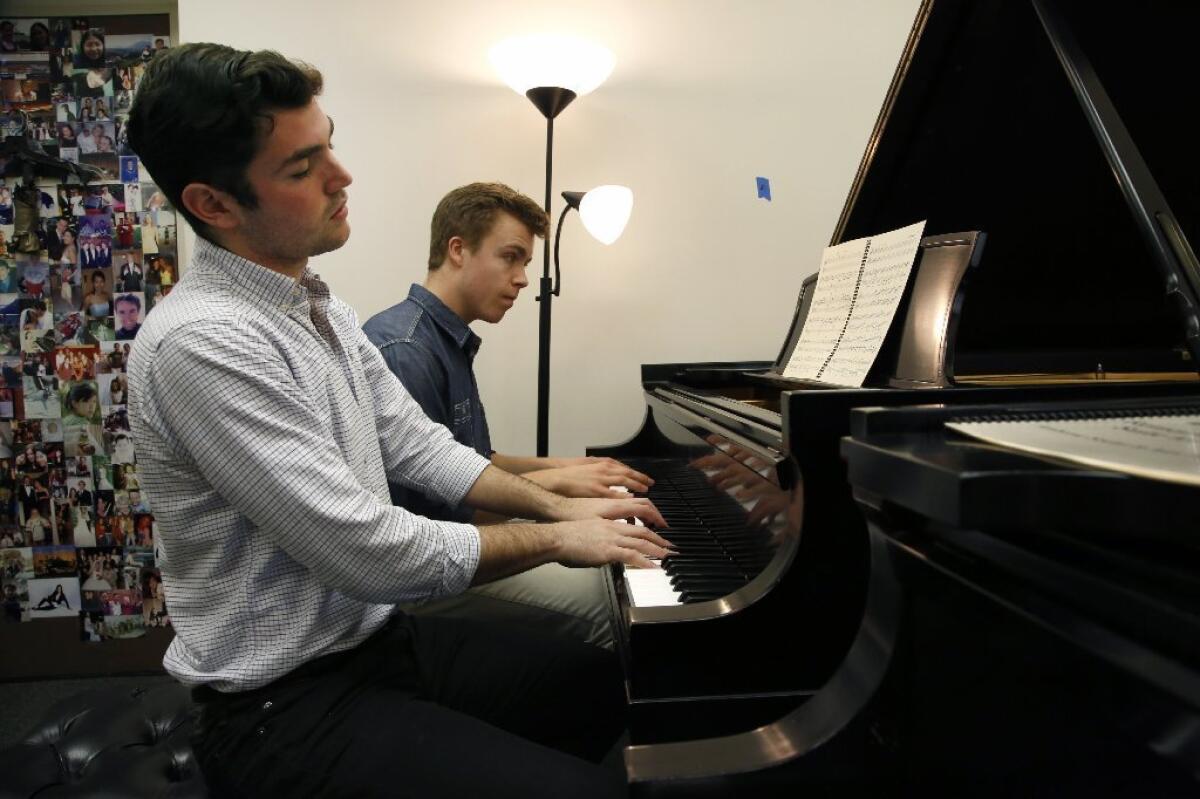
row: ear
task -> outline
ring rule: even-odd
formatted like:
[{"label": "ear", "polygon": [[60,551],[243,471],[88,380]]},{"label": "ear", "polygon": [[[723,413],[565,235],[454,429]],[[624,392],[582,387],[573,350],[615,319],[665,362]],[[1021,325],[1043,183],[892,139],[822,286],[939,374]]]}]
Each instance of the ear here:
[{"label": "ear", "polygon": [[461,270],[464,262],[464,256],[468,249],[465,240],[459,236],[452,236],[447,243],[446,255],[442,266],[449,264]]},{"label": "ear", "polygon": [[240,223],[239,206],[231,195],[208,184],[200,183],[190,183],[182,190],[181,199],[184,206],[203,223],[214,229],[229,230],[236,228]]}]

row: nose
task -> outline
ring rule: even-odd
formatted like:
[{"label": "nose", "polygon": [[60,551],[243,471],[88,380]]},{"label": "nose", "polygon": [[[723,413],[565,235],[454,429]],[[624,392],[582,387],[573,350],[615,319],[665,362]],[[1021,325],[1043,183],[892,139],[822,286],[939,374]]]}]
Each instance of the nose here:
[{"label": "nose", "polygon": [[352,176],[330,152],[328,156],[331,167],[331,173],[327,185],[327,191],[331,194],[335,194],[343,190],[353,182]]},{"label": "nose", "polygon": [[527,272],[527,266],[525,266],[516,271],[516,275],[514,283],[520,290],[530,284],[529,283]]}]

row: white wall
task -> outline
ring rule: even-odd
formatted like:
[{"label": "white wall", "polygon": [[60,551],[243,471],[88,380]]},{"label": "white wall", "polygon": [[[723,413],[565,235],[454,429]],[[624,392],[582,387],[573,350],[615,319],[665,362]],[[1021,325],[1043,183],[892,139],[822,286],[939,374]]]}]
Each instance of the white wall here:
[{"label": "white wall", "polygon": [[[220,42],[249,49],[271,48],[318,65],[327,79],[322,105],[336,119],[335,147],[356,180],[350,191],[351,240],[342,250],[317,258],[313,265],[363,319],[403,298],[410,282],[423,280],[430,214],[445,191],[473,180],[501,180],[543,201],[545,121],[531,104],[498,82],[485,59],[490,44],[520,32],[553,31],[588,36],[615,51],[617,67],[607,83],[567,108],[555,125],[555,192],[621,182],[635,190],[634,215],[622,239],[607,248],[587,236],[574,213],[567,219],[561,248],[565,288],[554,304],[550,454],[581,454],[586,445],[620,442],[638,430],[643,414],[639,363],[775,358],[790,319],[801,279],[815,270],[835,224],[917,9],[918,0],[556,0],[440,0],[310,2],[306,0],[179,0],[181,40]],[[530,269],[531,285],[500,326],[475,325],[484,340],[476,370],[497,450],[532,455],[535,440],[537,305],[533,298],[541,263],[540,249]],[[756,175],[770,177],[775,198],[770,204],[754,196]]]}]

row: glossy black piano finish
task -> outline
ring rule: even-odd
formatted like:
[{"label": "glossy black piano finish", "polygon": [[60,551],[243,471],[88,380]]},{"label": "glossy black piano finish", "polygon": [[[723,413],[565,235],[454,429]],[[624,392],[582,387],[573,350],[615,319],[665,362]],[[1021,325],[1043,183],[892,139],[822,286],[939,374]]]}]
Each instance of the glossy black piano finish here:
[{"label": "glossy black piano finish", "polygon": [[[1121,662],[1090,669],[1095,654],[1035,615],[1023,577],[969,571],[981,560],[1052,559],[1041,549],[1068,550],[1072,576],[1049,568],[1036,572],[1080,595],[1129,577],[1192,591],[1188,576],[1149,567],[1126,549],[1070,545],[1044,535],[1031,550],[991,531],[978,552],[948,551],[942,540],[896,534],[924,512],[923,536],[936,525],[1004,518],[1013,529],[1046,521],[1107,540],[1138,520],[1136,506],[1072,513],[1072,502],[1089,495],[1081,480],[1039,464],[954,484],[934,462],[914,471],[900,454],[881,474],[909,481],[913,506],[856,503],[839,446],[857,409],[937,404],[950,408],[1042,402],[1152,401],[1196,394],[1200,353],[1200,266],[1188,241],[1200,233],[1200,166],[1173,110],[1195,90],[1194,31],[1200,28],[1200,5],[1154,0],[1134,6],[1062,0],[926,0],[921,8],[831,241],[832,245],[928,219],[915,274],[864,389],[821,388],[780,379],[808,310],[803,290],[783,349],[774,363],[665,364],[642,368],[648,415],[639,433],[624,445],[589,450],[619,458],[664,459],[683,469],[745,449],[779,490],[774,547],[760,574],[728,596],[678,608],[632,609],[615,578],[612,605],[634,713],[626,766],[634,796],[905,795],[931,787],[958,795],[1028,795],[1043,784],[1049,795],[1138,795],[1137,780],[1155,797],[1194,788],[1169,750],[1194,748],[1192,707],[1161,683],[1130,680]],[[1063,627],[1082,636],[1097,625],[1069,602],[1076,616]],[[1126,602],[1126,622],[1148,611],[1136,602]],[[1176,514],[1185,529],[1192,508],[1184,501]],[[990,515],[973,502],[985,495],[994,500]],[[1162,644],[1157,632],[1138,641]],[[1064,503],[1038,506],[1047,495]]]},{"label": "glossy black piano finish", "polygon": [[[871,405],[902,406],[929,400],[930,391],[918,389],[813,389],[777,392],[773,387],[724,384],[740,364],[668,365],[644,366],[647,414],[642,430],[624,446],[589,449],[589,454],[614,456],[654,472],[665,467],[691,470],[709,486],[708,507],[735,506],[752,496],[761,502],[743,517],[747,528],[768,532],[772,546],[755,578],[720,599],[669,607],[632,607],[623,587],[620,566],[608,573],[617,648],[624,664],[631,710],[631,742],[643,744],[745,730],[779,719],[805,702],[843,663],[862,622],[870,570],[867,530],[852,497],[838,449],[841,437],[849,433],[852,409]],[[1114,382],[1103,386],[960,387],[947,390],[957,405],[1084,398],[1103,393],[1119,398],[1196,391],[1186,383],[1159,385]],[[778,402],[779,414],[765,406]]]},{"label": "glossy black piano finish", "polygon": [[[1035,789],[1050,795],[1125,796],[1189,796],[1200,790],[1200,488],[1140,478],[1001,449],[945,429],[944,423],[965,415],[963,407],[925,407],[857,410],[843,447],[851,482],[876,546],[885,550],[898,587],[893,656],[875,708],[875,724],[894,759],[896,785],[1010,795]],[[1129,408],[1145,411],[1200,403],[1200,391],[1128,402],[1081,402],[970,408],[971,418],[1007,417],[1024,408],[1053,411]]]}]

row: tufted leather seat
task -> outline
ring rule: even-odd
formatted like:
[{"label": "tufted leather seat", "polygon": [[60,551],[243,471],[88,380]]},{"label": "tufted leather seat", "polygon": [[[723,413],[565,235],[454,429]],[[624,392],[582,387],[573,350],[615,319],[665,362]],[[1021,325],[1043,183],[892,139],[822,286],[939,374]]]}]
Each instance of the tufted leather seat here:
[{"label": "tufted leather seat", "polygon": [[16,745],[0,753],[0,797],[33,797],[169,797],[173,799],[202,799],[209,796],[189,742],[196,713],[187,688],[171,682],[152,688],[120,692],[98,689],[63,700],[50,709],[39,724]]}]

